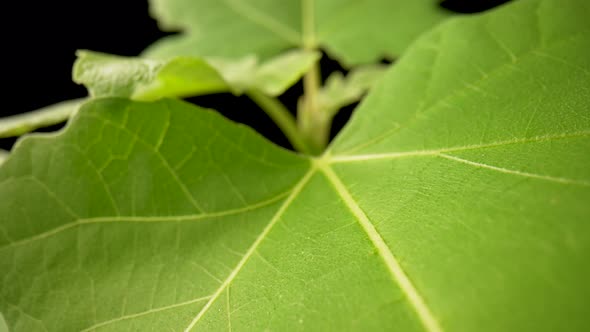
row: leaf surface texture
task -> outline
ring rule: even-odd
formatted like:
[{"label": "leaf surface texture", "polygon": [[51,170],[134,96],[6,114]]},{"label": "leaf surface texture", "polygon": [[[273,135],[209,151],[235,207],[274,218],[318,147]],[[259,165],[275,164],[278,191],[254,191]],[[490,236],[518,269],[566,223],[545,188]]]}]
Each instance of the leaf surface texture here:
[{"label": "leaf surface texture", "polygon": [[310,159],[277,148],[246,127],[234,124],[215,113],[178,101],[133,102],[123,98],[105,98],[86,103],[61,135],[53,136],[33,135],[21,141],[0,170],[0,277],[0,309],[12,331],[219,331],[297,330],[510,331],[583,331],[588,324],[590,229],[590,119],[588,115],[590,58],[589,5],[583,1],[521,1],[483,15],[450,20],[418,40],[361,103],[350,122],[322,158]]}]

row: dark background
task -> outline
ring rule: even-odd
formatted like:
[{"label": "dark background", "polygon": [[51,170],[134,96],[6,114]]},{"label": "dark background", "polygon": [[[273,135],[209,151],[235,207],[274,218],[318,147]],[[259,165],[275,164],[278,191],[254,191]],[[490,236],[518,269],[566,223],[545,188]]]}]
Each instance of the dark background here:
[{"label": "dark background", "polygon": [[[4,116],[26,112],[65,100],[86,96],[86,89],[72,82],[71,71],[77,49],[85,49],[121,55],[136,55],[152,42],[169,34],[159,30],[155,21],[149,16],[147,0],[114,0],[92,1],[72,1],[8,1],[3,4],[2,37],[1,46],[3,88],[0,116]],[[203,106],[215,108],[230,119],[250,125],[270,139],[283,146],[289,147],[283,135],[257,106],[244,97],[235,97],[229,94],[221,94],[188,99]],[[481,11],[503,3],[508,0],[446,0],[441,3],[442,8],[462,13],[471,13]],[[294,111],[297,98],[302,92],[301,85],[297,84],[281,98]],[[342,111],[335,120],[332,136],[344,125],[353,110],[353,106]],[[324,77],[333,70],[343,70],[336,63],[325,56],[321,64]],[[0,139],[0,148],[9,149],[16,139]],[[56,131],[60,126],[54,126],[40,131]]]}]

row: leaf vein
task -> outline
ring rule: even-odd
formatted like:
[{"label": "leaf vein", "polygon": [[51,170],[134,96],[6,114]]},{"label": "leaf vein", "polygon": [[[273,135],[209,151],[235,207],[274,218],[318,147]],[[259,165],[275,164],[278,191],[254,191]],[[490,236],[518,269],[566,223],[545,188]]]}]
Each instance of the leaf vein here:
[{"label": "leaf vein", "polygon": [[10,243],[0,247],[0,251],[7,248],[19,246],[39,240],[47,238],[77,226],[83,225],[103,223],[126,222],[141,222],[145,223],[152,222],[177,222],[196,221],[204,219],[223,217],[252,211],[273,204],[289,194],[289,190],[266,200],[255,203],[241,208],[231,209],[215,212],[196,214],[169,216],[155,216],[151,217],[133,216],[108,216],[88,218],[80,218],[71,222],[39,234]]},{"label": "leaf vein", "polygon": [[322,166],[321,170],[331,183],[337,193],[357,220],[380,255],[394,280],[405,294],[408,301],[415,311],[421,322],[427,331],[432,332],[441,332],[443,331],[437,320],[416,288],[405,272],[396,258],[375,227],[344,185],[334,171],[328,166]]},{"label": "leaf vein", "polygon": [[352,155],[343,155],[327,156],[325,157],[329,163],[337,163],[358,162],[371,160],[390,159],[423,156],[434,156],[443,153],[464,151],[491,148],[517,144],[536,143],[556,140],[582,138],[590,137],[590,131],[583,131],[569,134],[549,135],[520,139],[513,139],[482,144],[478,144],[454,147],[428,150],[420,150],[400,152],[383,153]]},{"label": "leaf vein", "polygon": [[441,153],[437,156],[450,160],[473,166],[480,168],[488,169],[496,171],[503,173],[515,175],[524,177],[544,180],[564,184],[572,184],[577,185],[586,186],[590,187],[590,182],[570,179],[568,178],[556,177],[545,175],[515,170],[486,164],[472,161],[454,156]]},{"label": "leaf vein", "polygon": [[36,183],[56,202],[60,205],[61,205],[65,212],[74,218],[80,218],[80,216],[75,212],[73,210],[70,206],[61,199],[56,194],[52,189],[39,179],[33,175],[30,176],[26,177],[30,179],[35,183]]},{"label": "leaf vein", "polygon": [[119,129],[124,131],[134,137],[136,141],[140,142],[150,149],[154,154],[161,162],[164,167],[169,173],[190,202],[194,206],[197,211],[204,211],[195,199],[186,186],[180,179],[177,172],[175,170],[168,162],[160,152],[153,146],[143,139],[136,133],[130,130],[124,126],[109,120],[96,115],[88,115],[86,116],[94,117],[106,123],[108,123]]},{"label": "leaf vein", "polygon": [[144,316],[155,313],[188,305],[196,303],[209,299],[212,296],[205,296],[207,297],[202,297],[179,303],[167,306],[152,309],[138,313],[125,315],[120,317],[102,322],[91,326],[80,331],[81,332],[85,332],[92,331],[98,328],[102,327],[122,321],[130,319]]},{"label": "leaf vein", "polygon": [[229,8],[244,19],[262,27],[274,34],[295,45],[301,45],[301,38],[298,32],[290,27],[283,24],[273,18],[267,14],[238,0],[226,0],[225,2]]},{"label": "leaf vein", "polygon": [[234,269],[230,273],[224,282],[213,295],[208,302],[197,314],[184,331],[187,332],[191,331],[195,325],[196,325],[226,288],[230,285],[241,270],[250,258],[256,251],[261,242],[265,239],[268,234],[294,200],[303,189],[316,170],[315,168],[311,168],[293,188],[290,194],[277,211],[263,230],[250,247]]},{"label": "leaf vein", "polygon": [[409,119],[402,124],[398,125],[366,141],[350,148],[342,153],[351,153],[366,148],[390,137],[400,131],[421,120],[420,115],[433,111],[439,106],[443,106],[448,105],[448,100],[454,97],[458,96],[467,91],[503,72],[504,69],[514,66],[515,62],[519,62],[528,57],[533,56],[540,56],[539,51],[545,48],[555,47],[564,43],[572,42],[578,38],[586,36],[586,31],[572,35],[550,45],[540,45],[525,52],[515,59],[508,62],[503,62],[491,69],[483,76],[476,80],[472,83],[466,82],[461,86],[451,90],[432,104],[421,108],[414,113]]},{"label": "leaf vein", "polygon": [[[90,167],[96,174],[99,181],[100,181],[112,207],[114,212],[118,215],[120,215],[120,211],[116,203],[113,195],[102,173],[92,160],[88,158],[84,158],[86,162]],[[86,157],[86,153],[80,149],[81,148],[74,144],[64,144],[64,146],[68,146],[72,148],[82,155]]]}]

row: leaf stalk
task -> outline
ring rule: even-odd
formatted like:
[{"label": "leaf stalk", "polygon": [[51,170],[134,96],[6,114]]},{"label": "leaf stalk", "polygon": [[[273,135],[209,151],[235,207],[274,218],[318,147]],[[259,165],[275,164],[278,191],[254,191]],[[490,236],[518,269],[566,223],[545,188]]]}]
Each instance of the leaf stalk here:
[{"label": "leaf stalk", "polygon": [[331,121],[331,117],[327,114],[319,107],[318,98],[318,94],[321,84],[321,77],[319,64],[315,64],[305,76],[303,80],[304,88],[304,95],[301,100],[298,109],[298,126],[300,131],[305,138],[312,151],[312,154],[319,154],[323,151],[327,144],[329,139]]},{"label": "leaf stalk", "polygon": [[255,90],[249,90],[247,94],[275,123],[281,130],[294,148],[298,151],[306,153],[312,153],[301,133],[299,132],[295,118],[285,106],[276,98],[270,97],[259,91]]},{"label": "leaf stalk", "polygon": [[[322,83],[320,66],[318,60],[303,77],[304,94],[300,100],[298,107],[297,117],[299,130],[307,142],[312,154],[316,155],[321,154],[327,145],[329,138],[331,123],[331,118],[319,107],[318,94]],[[308,51],[317,51],[318,47],[315,35],[315,25],[314,0],[302,0],[302,12],[303,48]]]}]

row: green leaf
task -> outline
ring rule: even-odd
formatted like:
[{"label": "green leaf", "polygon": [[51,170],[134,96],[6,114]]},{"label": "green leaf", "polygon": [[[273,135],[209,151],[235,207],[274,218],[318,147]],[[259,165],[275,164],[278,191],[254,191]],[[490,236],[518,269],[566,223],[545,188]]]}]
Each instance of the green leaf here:
[{"label": "green leaf", "polygon": [[[294,50],[285,52],[280,55],[272,58],[261,65],[257,70],[252,73],[252,84],[244,83],[244,90],[250,86],[271,96],[277,96],[283,94],[287,89],[293,85],[321,58],[321,52],[309,51]],[[249,80],[245,76],[243,80]]]},{"label": "green leaf", "polygon": [[326,83],[319,92],[318,97],[319,108],[332,116],[339,110],[344,107],[360,100],[382,77],[387,67],[382,65],[373,65],[369,66],[363,66],[353,69],[346,77],[340,72],[334,72],[327,78]]},{"label": "green leaf", "polygon": [[[233,269],[284,203],[309,166],[308,160],[273,146],[250,129],[230,123],[215,112],[201,109],[180,101],[166,100],[149,103],[136,103],[122,99],[96,99],[85,104],[64,132],[54,137],[36,135],[19,141],[11,158],[0,169],[0,211],[2,218],[0,237],[0,268],[2,280],[0,291],[0,308],[14,331],[78,331],[100,326],[125,330],[144,329],[138,326],[146,323],[154,330],[179,330],[190,323],[195,310],[204,307],[229,271]],[[153,313],[139,313],[153,309]],[[166,318],[169,313],[177,318]]]},{"label": "green leaf", "polygon": [[73,74],[75,82],[86,85],[93,97],[111,96],[128,97],[139,100],[152,100],[164,97],[184,97],[204,94],[230,91],[236,94],[240,94],[247,90],[256,89],[273,96],[281,94],[298,80],[319,58],[319,52],[291,51],[259,64],[256,58],[252,56],[237,59],[185,57],[179,56],[165,60],[134,57],[126,57],[87,51],[79,51]]},{"label": "green leaf", "polygon": [[590,118],[586,115],[590,97],[590,42],[589,3],[579,0],[520,0],[488,14],[450,21],[421,38],[374,88],[326,154],[316,159],[293,154],[264,141],[259,135],[216,114],[178,101],[134,102],[123,99],[99,99],[86,103],[60,135],[23,138],[0,170],[0,308],[13,331],[167,331],[271,330],[366,331],[584,331],[588,325],[590,230]]},{"label": "green leaf", "polygon": [[183,34],[165,38],[146,50],[146,54],[153,56],[173,56],[177,55],[204,56],[222,56],[239,57],[254,53],[267,58],[292,47],[309,48],[317,44],[348,66],[363,63],[375,62],[384,56],[395,56],[401,54],[408,44],[420,34],[450,15],[437,6],[437,1],[431,0],[402,1],[382,0],[326,0],[320,1],[302,0],[266,1],[240,0],[217,1],[199,0],[151,0],[151,12],[158,19],[162,30],[183,30]]},{"label": "green leaf", "polygon": [[58,124],[65,121],[74,114],[84,99],[76,99],[74,100],[66,101],[51,105],[38,110],[27,113],[1,118],[0,119],[0,138],[18,136],[37,129],[40,128]]}]

